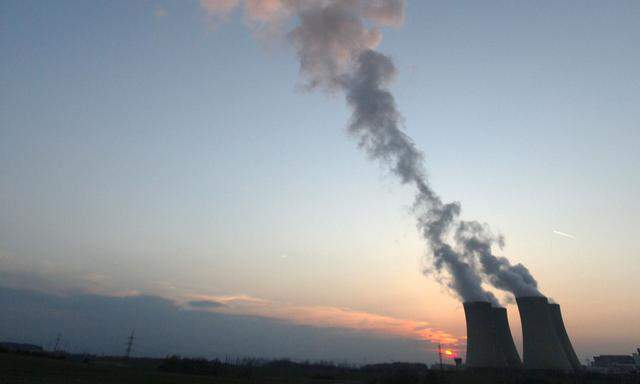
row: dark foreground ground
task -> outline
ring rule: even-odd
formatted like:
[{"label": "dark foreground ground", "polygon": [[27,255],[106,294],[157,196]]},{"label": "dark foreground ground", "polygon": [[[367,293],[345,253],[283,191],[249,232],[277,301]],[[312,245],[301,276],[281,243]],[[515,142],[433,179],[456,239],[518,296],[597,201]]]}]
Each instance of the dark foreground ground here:
[{"label": "dark foreground ground", "polygon": [[615,376],[593,375],[569,376],[543,372],[443,372],[431,370],[420,364],[391,364],[373,365],[360,368],[342,367],[326,364],[299,364],[286,361],[280,361],[265,363],[246,362],[241,365],[174,358],[162,360],[138,359],[126,363],[105,359],[96,359],[92,361],[72,361],[39,357],[9,353],[0,353],[0,384],[46,383],[50,384],[67,383],[82,384],[89,383],[110,384],[145,383],[164,384],[175,383],[210,384],[291,383],[330,384],[334,383],[395,384],[449,383],[453,384],[480,383],[509,383],[520,384],[547,383],[640,384],[640,375],[619,375]]}]

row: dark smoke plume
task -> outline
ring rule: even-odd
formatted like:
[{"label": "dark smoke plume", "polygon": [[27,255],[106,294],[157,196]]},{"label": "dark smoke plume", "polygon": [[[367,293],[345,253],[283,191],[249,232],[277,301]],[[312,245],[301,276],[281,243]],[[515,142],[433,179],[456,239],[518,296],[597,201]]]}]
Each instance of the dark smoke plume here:
[{"label": "dark smoke plume", "polygon": [[[381,39],[380,26],[401,25],[404,13],[404,0],[245,0],[245,18],[259,28],[269,23],[281,25],[283,18],[296,16],[300,23],[287,35],[300,60],[300,68],[307,90],[319,89],[331,92],[343,92],[353,113],[348,129],[368,156],[387,165],[403,184],[413,185],[417,191],[414,205],[420,231],[431,251],[433,268],[428,271],[464,301],[489,301],[497,305],[498,301],[493,294],[482,287],[482,277],[498,289],[507,290],[517,296],[539,294],[536,283],[526,268],[519,264],[512,266],[507,259],[494,256],[490,250],[495,241],[482,226],[474,222],[459,222],[460,206],[457,202],[445,204],[429,185],[424,167],[423,155],[402,129],[402,118],[396,107],[395,99],[388,89],[396,71],[391,59],[375,50]],[[228,11],[229,0],[201,0],[205,9],[221,7]]]}]

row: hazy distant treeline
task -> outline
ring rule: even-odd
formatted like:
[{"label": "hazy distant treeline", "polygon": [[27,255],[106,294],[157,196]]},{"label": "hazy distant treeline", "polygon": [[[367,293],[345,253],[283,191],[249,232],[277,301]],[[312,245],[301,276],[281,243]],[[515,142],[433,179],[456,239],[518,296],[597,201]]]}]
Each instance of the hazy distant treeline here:
[{"label": "hazy distant treeline", "polygon": [[248,358],[229,361],[183,358],[176,356],[171,356],[162,361],[159,367],[160,371],[196,375],[206,375],[251,380],[283,379],[287,382],[307,382],[303,379],[318,380],[374,384],[428,384],[449,383],[453,384],[500,383],[526,384],[531,383],[552,383],[561,384],[565,383],[618,384],[636,384],[640,382],[640,378],[637,374],[617,375],[607,375],[592,373],[583,373],[578,375],[555,372],[516,370],[510,371],[488,370],[476,370],[442,371],[438,369],[429,369],[428,365],[417,363],[394,363],[357,366],[327,362],[296,362],[288,360],[265,360]]},{"label": "hazy distant treeline", "polygon": [[335,363],[326,361],[312,362],[295,362],[287,359],[269,361],[249,358],[236,360],[232,362],[228,361],[185,358],[177,356],[171,356],[162,361],[159,367],[160,371],[188,374],[223,376],[231,376],[243,379],[270,378],[304,378],[316,380],[343,380],[372,383],[438,383],[437,373],[429,369],[426,364],[410,363],[396,363],[367,365],[359,367],[352,365]]}]

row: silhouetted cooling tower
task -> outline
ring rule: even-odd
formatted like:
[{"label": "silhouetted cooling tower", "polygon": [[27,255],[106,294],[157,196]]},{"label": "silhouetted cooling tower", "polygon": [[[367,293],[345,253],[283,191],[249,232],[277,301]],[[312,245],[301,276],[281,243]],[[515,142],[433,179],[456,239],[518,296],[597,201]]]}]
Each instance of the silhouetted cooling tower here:
[{"label": "silhouetted cooling tower", "polygon": [[497,308],[492,308],[492,312],[495,328],[498,347],[504,357],[507,367],[512,368],[521,368],[522,364],[514,343],[508,320],[506,308]]},{"label": "silhouetted cooling tower", "polygon": [[564,325],[562,316],[560,306],[559,304],[549,304],[549,308],[552,320],[557,334],[566,356],[574,370],[578,371],[582,369],[582,366],[573,348]]},{"label": "silhouetted cooling tower", "polygon": [[464,308],[467,327],[467,345],[466,366],[469,368],[503,368],[507,365],[504,358],[498,347],[494,322],[492,312],[492,305],[488,302],[479,302],[468,302],[463,304]]},{"label": "silhouetted cooling tower", "polygon": [[523,340],[523,357],[525,369],[548,369],[570,371],[572,367],[565,353],[555,328],[547,298],[545,297],[522,297],[516,298],[522,324]]}]

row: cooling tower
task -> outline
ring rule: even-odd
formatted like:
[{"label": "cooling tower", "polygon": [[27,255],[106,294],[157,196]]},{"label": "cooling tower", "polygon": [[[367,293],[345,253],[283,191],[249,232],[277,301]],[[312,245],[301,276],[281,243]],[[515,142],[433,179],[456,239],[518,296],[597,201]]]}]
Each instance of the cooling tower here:
[{"label": "cooling tower", "polygon": [[520,368],[523,366],[515,346],[509,325],[506,308],[500,308],[494,307],[492,309],[492,313],[495,329],[498,347],[504,358],[508,368]]},{"label": "cooling tower", "polygon": [[488,302],[468,302],[463,304],[464,308],[467,327],[467,345],[466,366],[469,368],[504,368],[506,363],[498,347],[494,322],[492,312],[492,305]]},{"label": "cooling tower", "polygon": [[565,353],[560,340],[556,332],[549,305],[546,297],[522,297],[516,298],[522,324],[523,342],[523,357],[525,369],[546,369],[570,371],[572,367]]},{"label": "cooling tower", "polygon": [[578,371],[582,369],[582,366],[573,348],[564,325],[562,316],[560,306],[559,304],[549,304],[549,308],[552,320],[558,337],[563,348],[565,354],[574,370]]}]

